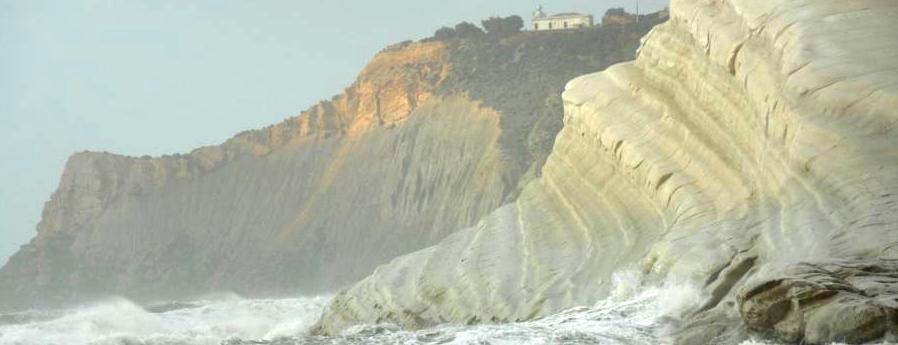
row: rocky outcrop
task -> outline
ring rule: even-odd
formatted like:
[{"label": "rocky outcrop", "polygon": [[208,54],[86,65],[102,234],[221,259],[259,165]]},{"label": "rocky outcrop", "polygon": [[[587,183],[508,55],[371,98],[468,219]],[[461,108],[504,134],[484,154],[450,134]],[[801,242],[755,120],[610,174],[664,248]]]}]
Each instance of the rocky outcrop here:
[{"label": "rocky outcrop", "polygon": [[[636,40],[652,26],[648,25],[539,35],[523,33],[506,37],[480,37],[475,40],[405,42],[389,47],[374,57],[347,91],[276,125],[239,134],[221,145],[200,148],[188,154],[151,158],[88,152],[74,154],[68,161],[57,191],[46,205],[37,235],[0,269],[0,309],[52,306],[115,294],[139,301],[178,298],[224,290],[252,296],[309,293],[331,290],[365,276],[376,266],[400,255],[430,246],[458,229],[470,226],[495,208],[514,199],[525,183],[538,174],[562,119],[561,102],[547,102],[569,78],[633,56]],[[491,91],[513,89],[532,95],[540,105],[535,112],[518,112],[512,104],[497,102]],[[470,74],[501,64],[489,81],[476,79]],[[590,37],[604,37],[607,42],[584,48],[579,42]],[[509,143],[524,144],[524,159]]]},{"label": "rocky outcrop", "polygon": [[[457,228],[475,221],[511,196],[515,188],[507,183],[522,177],[504,164],[497,143],[500,132],[498,113],[463,95],[434,95],[448,71],[447,46],[439,41],[391,47],[375,57],[346,92],[279,124],[263,129],[241,133],[219,146],[200,148],[186,155],[135,158],[103,153],[84,152],[71,156],[56,193],[47,204],[35,240],[18,252],[0,274],[3,305],[52,305],[115,293],[139,300],[182,297],[223,290],[266,295],[328,289],[345,284],[366,273],[376,263],[431,244]],[[356,239],[370,237],[361,245]]]},{"label": "rocky outcrop", "polygon": [[577,305],[589,305],[607,296],[613,271],[631,269],[642,271],[646,283],[685,282],[703,287],[703,302],[684,318],[674,338],[684,344],[737,343],[754,331],[788,341],[811,343],[871,341],[895,336],[893,279],[898,242],[898,110],[898,4],[888,1],[676,0],[671,3],[671,21],[656,28],[645,38],[636,60],[570,81],[564,93],[565,119],[540,178],[529,183],[515,202],[499,208],[477,225],[451,235],[437,245],[396,259],[336,296],[314,331],[329,334],[356,323],[389,322],[413,328],[448,322],[503,322],[531,319]]},{"label": "rocky outcrop", "polygon": [[879,340],[887,336],[893,338],[898,337],[898,260],[871,260],[867,261],[840,261],[797,264],[780,272],[769,274],[767,279],[747,285],[737,297],[739,311],[748,327],[757,331],[772,333],[776,338],[793,342],[801,341],[814,344],[823,344],[836,342],[857,343]]}]

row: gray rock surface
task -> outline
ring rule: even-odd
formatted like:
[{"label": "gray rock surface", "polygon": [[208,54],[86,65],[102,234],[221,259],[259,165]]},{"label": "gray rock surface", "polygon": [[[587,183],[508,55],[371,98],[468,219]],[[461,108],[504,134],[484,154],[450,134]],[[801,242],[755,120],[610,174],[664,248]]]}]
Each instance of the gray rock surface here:
[{"label": "gray rock surface", "polygon": [[250,296],[275,296],[329,292],[368,275],[376,266],[397,256],[430,246],[457,230],[472,225],[495,208],[514,199],[526,182],[537,176],[561,123],[562,107],[558,92],[569,78],[632,58],[639,38],[658,21],[647,20],[640,24],[547,33],[522,33],[441,41],[404,42],[387,48],[374,57],[347,91],[279,124],[239,134],[221,145],[200,148],[188,154],[151,158],[88,152],[75,154],[68,161],[57,191],[46,205],[37,235],[0,269],[0,310],[58,306],[111,295],[121,295],[140,302],[187,298],[211,292],[231,291]]},{"label": "gray rock surface", "polygon": [[[703,288],[703,302],[684,318],[674,337],[683,344],[734,343],[755,332],[786,340],[820,344],[833,340],[855,342],[889,338],[895,328],[892,285],[898,246],[898,3],[892,1],[676,0],[671,3],[671,21],[654,29],[645,39],[636,60],[570,81],[564,93],[565,121],[540,178],[529,183],[515,202],[501,207],[477,225],[449,236],[437,245],[396,259],[336,296],[314,331],[331,334],[356,323],[389,322],[413,328],[448,322],[503,322],[530,319],[577,305],[589,305],[607,296],[613,272],[630,268],[643,272],[645,283],[686,282]],[[800,304],[809,297],[814,305]]]},{"label": "gray rock surface", "polygon": [[749,328],[771,334],[779,339],[796,342],[801,341],[814,344],[824,344],[836,342],[859,343],[887,338],[893,341],[898,339],[898,260],[877,260],[855,261],[837,261],[799,264],[763,275],[764,279],[747,284],[737,297],[739,312]]},{"label": "gray rock surface", "polygon": [[131,158],[102,153],[82,153],[71,158],[56,194],[47,205],[39,236],[13,257],[0,275],[1,301],[7,305],[41,306],[121,294],[137,300],[184,298],[213,291],[231,291],[251,295],[274,295],[296,291],[321,291],[345,284],[369,272],[374,264],[428,245],[501,204],[513,190],[495,144],[499,134],[497,114],[462,97],[424,104],[399,128],[374,128],[356,137],[338,135],[304,138],[265,155],[239,154],[226,163],[204,171],[201,154],[157,159]]},{"label": "gray rock surface", "polygon": [[436,90],[448,73],[447,48],[441,41],[396,46],[377,55],[346,92],[279,124],[239,134],[221,145],[201,148],[185,155],[140,158],[89,152],[73,155],[68,161],[57,191],[46,205],[36,238],[21,249],[0,272],[0,308],[13,309],[64,304],[109,295],[120,295],[140,301],[183,298],[221,290],[260,296],[318,292],[346,284],[369,272],[378,263],[431,244],[491,211],[513,196],[522,169],[504,164],[498,145],[500,114],[463,95],[436,95]]}]

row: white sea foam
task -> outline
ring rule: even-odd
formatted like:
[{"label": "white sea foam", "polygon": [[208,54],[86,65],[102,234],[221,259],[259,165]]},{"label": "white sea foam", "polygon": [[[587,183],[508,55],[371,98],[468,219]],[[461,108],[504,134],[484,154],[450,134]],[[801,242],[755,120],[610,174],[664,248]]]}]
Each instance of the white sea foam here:
[{"label": "white sea foam", "polygon": [[32,321],[16,324],[0,325],[0,344],[44,345],[171,344],[207,345],[216,344],[253,344],[273,342],[279,344],[478,344],[485,342],[492,344],[662,344],[665,332],[663,318],[677,315],[697,292],[684,286],[641,289],[638,274],[624,272],[614,276],[615,285],[612,297],[593,306],[574,308],[539,320],[510,324],[463,326],[448,325],[421,331],[405,331],[389,325],[365,325],[352,328],[337,337],[309,337],[304,333],[317,319],[330,297],[279,299],[244,299],[234,296],[219,296],[206,300],[160,307],[155,313],[124,299],[119,299],[71,310],[27,317]]},{"label": "white sea foam", "polygon": [[196,345],[217,344],[233,338],[262,340],[301,335],[317,319],[330,297],[279,299],[243,299],[235,297],[228,297],[194,302],[188,307],[161,313],[153,313],[127,300],[117,299],[64,312],[52,312],[61,316],[48,320],[0,326],[0,344],[44,345],[115,344],[187,344]]},{"label": "white sea foam", "polygon": [[359,326],[349,329],[336,338],[305,338],[295,339],[294,344],[491,344],[497,345],[514,344],[532,345],[553,344],[593,344],[612,345],[616,344],[649,345],[667,344],[671,342],[668,336],[670,322],[676,320],[698,300],[699,290],[687,285],[675,285],[663,287],[643,287],[639,279],[639,275],[628,272],[623,272],[613,276],[615,285],[609,298],[594,305],[574,308],[534,321],[507,324],[467,326],[443,326],[420,331],[403,331],[390,325],[368,326]]},{"label": "white sea foam", "polygon": [[[637,273],[624,272],[614,275],[611,297],[592,306],[577,307],[540,319],[521,323],[470,326],[448,325],[417,331],[407,331],[391,325],[364,325],[350,328],[337,337],[316,337],[306,335],[307,330],[318,318],[330,297],[279,299],[244,299],[234,296],[220,296],[200,301],[164,306],[152,312],[126,300],[119,299],[67,311],[44,312],[12,319],[25,321],[0,325],[0,344],[7,345],[213,345],[269,344],[273,345],[440,344],[542,345],[547,344],[655,345],[672,343],[668,336],[671,324],[698,303],[700,290],[687,285],[671,285],[663,287],[644,287]],[[759,340],[749,340],[739,345],[777,345]]]}]

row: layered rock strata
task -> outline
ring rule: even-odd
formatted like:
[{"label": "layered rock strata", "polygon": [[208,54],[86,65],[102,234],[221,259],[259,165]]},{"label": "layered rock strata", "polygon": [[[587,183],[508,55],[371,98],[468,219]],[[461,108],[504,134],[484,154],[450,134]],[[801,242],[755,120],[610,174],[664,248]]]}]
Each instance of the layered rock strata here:
[{"label": "layered rock strata", "polygon": [[578,305],[590,305],[607,296],[614,271],[632,269],[642,272],[647,283],[678,282],[703,287],[703,300],[680,324],[675,341],[686,344],[736,343],[753,333],[804,343],[853,342],[894,339],[896,332],[894,281],[898,249],[898,4],[892,1],[673,0],[670,21],[654,29],[644,40],[636,60],[570,81],[564,93],[565,120],[540,177],[527,185],[517,200],[498,209],[475,226],[453,234],[435,246],[396,259],[337,296],[314,330],[328,334],[358,323],[389,322],[414,328],[449,322],[508,322],[535,318]]},{"label": "layered rock strata", "polygon": [[73,155],[66,166],[59,188],[47,204],[35,239],[12,258],[0,275],[5,303],[28,301],[31,306],[116,294],[138,299],[175,298],[215,291],[235,291],[242,294],[271,294],[320,291],[347,283],[370,271],[370,265],[434,243],[455,229],[471,223],[508,199],[520,174],[510,175],[497,144],[500,132],[498,113],[463,95],[434,95],[449,69],[444,42],[428,42],[392,48],[375,57],[348,91],[275,126],[242,133],[220,146],[200,148],[186,155],[139,158],[89,152]]},{"label": "layered rock strata", "polygon": [[[551,102],[568,78],[633,57],[637,40],[652,26],[648,24],[542,34],[520,33],[502,37],[487,36],[441,41],[406,42],[386,48],[365,67],[354,84],[342,94],[314,106],[295,117],[267,128],[241,133],[221,145],[200,148],[187,154],[152,158],[89,152],[75,154],[68,160],[59,187],[45,207],[36,237],[16,254],[0,272],[0,310],[57,306],[117,294],[140,302],[186,298],[211,292],[231,291],[250,296],[273,296],[330,291],[366,276],[378,263],[434,244],[456,230],[470,226],[497,207],[514,199],[524,184],[538,174],[562,120],[561,102]],[[514,101],[502,102],[498,92],[513,89],[532,96],[539,107],[532,111]],[[487,79],[472,77],[486,68],[495,72]],[[513,143],[523,143],[521,153]]]}]

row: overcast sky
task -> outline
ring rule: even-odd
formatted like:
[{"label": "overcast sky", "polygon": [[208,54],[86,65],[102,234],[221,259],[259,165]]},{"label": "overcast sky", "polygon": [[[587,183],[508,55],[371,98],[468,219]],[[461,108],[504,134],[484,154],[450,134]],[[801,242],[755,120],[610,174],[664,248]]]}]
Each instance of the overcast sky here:
[{"label": "overcast sky", "polygon": [[[548,13],[578,11],[600,16],[607,8],[624,7],[633,12],[635,0],[464,0],[442,1],[398,0],[315,1],[157,0],[136,1],[114,0],[0,0],[0,264],[33,236],[43,205],[56,187],[66,158],[73,152],[85,150],[106,151],[131,155],[182,153],[199,146],[217,144],[240,131],[275,123],[335,94],[351,83],[362,66],[382,47],[398,41],[427,37],[438,27],[464,21],[478,22],[487,16],[519,14],[526,19],[540,3]],[[644,13],[667,5],[667,0],[644,0],[639,3]]]}]

